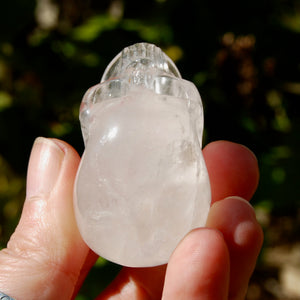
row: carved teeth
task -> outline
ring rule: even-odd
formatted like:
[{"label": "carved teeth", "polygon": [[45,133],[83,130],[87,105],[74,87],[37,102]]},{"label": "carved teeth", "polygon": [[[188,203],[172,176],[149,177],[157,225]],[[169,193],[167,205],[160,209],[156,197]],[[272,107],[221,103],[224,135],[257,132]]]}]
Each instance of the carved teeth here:
[{"label": "carved teeth", "polygon": [[176,77],[181,78],[181,76],[177,68],[170,58],[159,48],[152,44],[144,43],[139,43],[133,45],[126,48],[113,59],[106,69],[102,78],[101,82],[114,78],[119,78],[123,76],[127,69],[132,63],[137,62],[141,62],[142,64],[151,65],[152,68],[156,69],[158,75],[161,73]]}]

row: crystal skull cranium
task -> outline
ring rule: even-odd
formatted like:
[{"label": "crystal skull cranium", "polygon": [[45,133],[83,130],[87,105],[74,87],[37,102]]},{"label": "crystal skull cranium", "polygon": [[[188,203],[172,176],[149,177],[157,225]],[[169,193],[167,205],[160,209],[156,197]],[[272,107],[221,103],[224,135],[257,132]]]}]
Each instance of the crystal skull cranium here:
[{"label": "crystal skull cranium", "polygon": [[141,43],[126,48],[114,58],[107,68],[100,83],[88,90],[83,98],[80,110],[80,119],[85,146],[85,150],[77,174],[74,192],[74,206],[76,219],[81,235],[89,247],[99,255],[118,264],[134,267],[154,266],[166,263],[179,242],[192,229],[205,225],[211,199],[209,179],[202,154],[203,112],[200,95],[192,83],[183,79],[172,60],[157,47],[151,44]]}]

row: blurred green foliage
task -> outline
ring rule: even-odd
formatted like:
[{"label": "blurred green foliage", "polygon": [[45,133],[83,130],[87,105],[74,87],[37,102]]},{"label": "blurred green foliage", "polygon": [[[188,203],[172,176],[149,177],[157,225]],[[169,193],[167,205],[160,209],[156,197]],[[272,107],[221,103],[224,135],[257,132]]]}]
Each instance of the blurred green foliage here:
[{"label": "blurred green foliage", "polygon": [[[0,227],[1,247],[5,245],[19,218],[25,193],[26,169],[32,143],[37,136],[57,137],[66,140],[82,153],[83,145],[78,118],[78,109],[84,92],[99,81],[106,66],[114,56],[126,46],[141,41],[154,43],[161,47],[176,63],[183,77],[194,82],[200,91],[204,103],[205,115],[205,143],[218,139],[226,139],[244,144],[253,150],[258,157],[261,170],[261,184],[254,198],[254,203],[265,208],[273,214],[299,215],[299,176],[298,171],[300,156],[299,123],[300,90],[300,0],[197,1],[169,0],[105,0],[101,1],[93,0],[12,0],[1,2],[0,14]],[[119,268],[103,262],[92,270],[98,274],[98,280],[104,276],[107,282]],[[89,279],[90,284],[77,299],[95,296],[99,292],[91,287],[93,279]]]}]

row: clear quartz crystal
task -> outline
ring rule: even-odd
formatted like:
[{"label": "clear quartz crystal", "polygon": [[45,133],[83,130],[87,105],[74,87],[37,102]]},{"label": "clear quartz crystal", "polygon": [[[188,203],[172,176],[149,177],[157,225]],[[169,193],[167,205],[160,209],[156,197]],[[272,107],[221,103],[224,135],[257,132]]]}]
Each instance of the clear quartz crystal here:
[{"label": "clear quartz crystal", "polygon": [[132,267],[142,267],[160,265],[168,262],[169,257],[180,241],[191,229],[205,225],[211,201],[210,184],[202,153],[203,113],[201,98],[195,86],[190,82],[182,79],[174,63],[157,47],[151,44],[141,43],[126,48],[114,58],[107,68],[100,83],[88,90],[83,98],[80,110],[80,117],[85,149],[77,175],[75,186],[74,201],[75,213],[79,229],[84,240],[94,252],[107,259],[119,264]]}]

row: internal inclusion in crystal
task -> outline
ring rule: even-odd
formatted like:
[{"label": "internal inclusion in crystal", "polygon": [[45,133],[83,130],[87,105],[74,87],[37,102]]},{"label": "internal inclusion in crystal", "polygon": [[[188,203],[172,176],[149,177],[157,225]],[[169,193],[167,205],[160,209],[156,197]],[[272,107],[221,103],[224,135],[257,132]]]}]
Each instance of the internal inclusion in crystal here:
[{"label": "internal inclusion in crystal", "polygon": [[79,229],[86,243],[98,254],[117,263],[133,267],[151,266],[166,263],[179,241],[192,229],[205,224],[210,205],[210,189],[208,176],[201,150],[203,126],[203,112],[200,95],[192,83],[182,79],[174,63],[156,46],[142,43],[124,49],[108,66],[100,83],[88,90],[83,99],[80,111],[80,119],[86,148],[76,177],[74,204],[76,217]]}]

